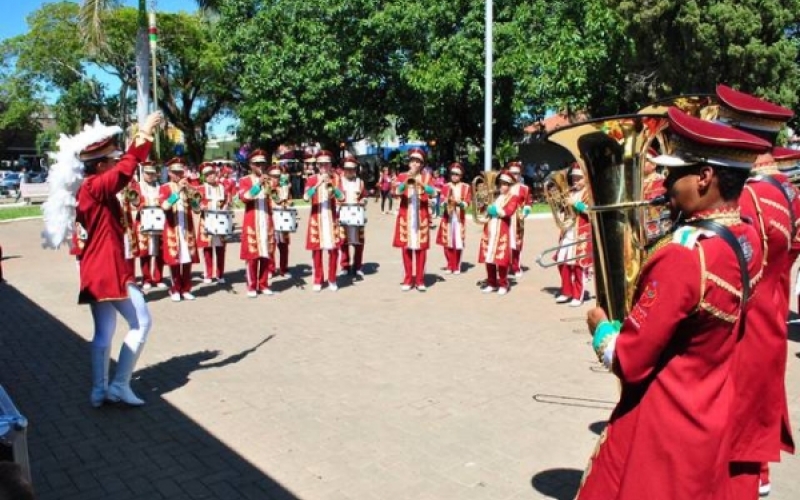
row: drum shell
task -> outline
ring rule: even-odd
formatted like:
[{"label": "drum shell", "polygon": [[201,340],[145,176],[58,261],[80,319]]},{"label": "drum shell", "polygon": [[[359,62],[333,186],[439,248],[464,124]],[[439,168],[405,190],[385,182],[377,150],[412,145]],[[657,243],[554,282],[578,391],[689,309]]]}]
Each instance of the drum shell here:
[{"label": "drum shell", "polygon": [[293,233],[297,231],[298,225],[298,219],[297,210],[293,208],[274,208],[272,214],[274,230],[276,231]]},{"label": "drum shell", "polygon": [[339,221],[341,225],[348,226],[355,226],[360,227],[366,225],[366,211],[364,206],[360,204],[341,204],[339,211]]},{"label": "drum shell", "polygon": [[207,234],[217,236],[230,236],[233,232],[233,223],[234,215],[232,211],[216,210],[207,210],[204,221],[204,228]]},{"label": "drum shell", "polygon": [[145,206],[139,210],[140,224],[140,232],[145,233],[160,233],[164,230],[166,218],[165,214],[162,208],[158,206]]}]

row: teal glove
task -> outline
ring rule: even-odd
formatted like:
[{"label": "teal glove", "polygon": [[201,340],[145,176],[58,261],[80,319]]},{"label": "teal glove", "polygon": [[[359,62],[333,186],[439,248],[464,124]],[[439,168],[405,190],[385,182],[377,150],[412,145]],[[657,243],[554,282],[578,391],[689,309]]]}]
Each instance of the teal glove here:
[{"label": "teal glove", "polygon": [[280,181],[280,186],[284,186],[284,187],[289,185],[289,180],[288,176],[281,176]]},{"label": "teal glove", "polygon": [[167,198],[167,203],[170,205],[174,205],[179,199],[179,194],[177,193],[172,193],[168,199]]},{"label": "teal glove", "polygon": [[406,184],[404,183],[400,183],[398,186],[397,191],[398,189],[398,193],[402,194],[405,190],[406,188]]},{"label": "teal glove", "polygon": [[338,199],[343,197],[343,193],[337,188],[334,188],[334,197]]},{"label": "teal glove", "polygon": [[621,328],[621,323],[618,321],[607,321],[607,320],[599,323],[593,335],[593,349],[600,355],[600,351],[604,346],[608,338],[613,335],[618,334]]},{"label": "teal glove", "polygon": [[256,184],[251,187],[249,191],[250,196],[253,197],[257,196],[261,191],[262,189],[260,184]]},{"label": "teal glove", "polygon": [[311,187],[307,192],[307,196],[310,198],[314,196],[316,192],[316,187]]},{"label": "teal glove", "polygon": [[523,218],[526,217],[531,214],[531,207],[527,206],[525,206],[522,211],[523,217]]},{"label": "teal glove", "polygon": [[584,213],[587,209],[588,208],[586,204],[585,203],[581,201],[576,201],[573,206],[577,212],[578,211],[580,213]]},{"label": "teal glove", "polygon": [[461,201],[459,204],[460,208],[465,209],[467,208],[467,203],[465,201]]},{"label": "teal glove", "polygon": [[490,217],[495,218],[499,216],[498,210],[496,206],[491,204],[487,210],[487,213]]},{"label": "teal glove", "polygon": [[432,196],[434,193],[435,195],[435,189],[432,187],[427,185],[424,187],[424,191],[430,196]]}]

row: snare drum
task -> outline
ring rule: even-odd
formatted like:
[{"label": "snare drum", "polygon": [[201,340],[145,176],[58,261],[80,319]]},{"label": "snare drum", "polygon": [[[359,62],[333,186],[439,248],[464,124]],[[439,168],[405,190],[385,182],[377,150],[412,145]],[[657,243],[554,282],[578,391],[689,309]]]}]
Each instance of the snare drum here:
[{"label": "snare drum", "polygon": [[233,232],[233,223],[234,215],[232,211],[208,210],[205,217],[204,228],[207,234],[217,236],[230,236]]},{"label": "snare drum", "polygon": [[274,231],[288,232],[295,233],[298,227],[298,219],[297,210],[294,208],[273,208],[272,218],[273,218]]},{"label": "snare drum", "polygon": [[346,226],[365,226],[366,222],[366,211],[364,206],[360,204],[351,204],[345,203],[340,206],[339,215],[339,223]]},{"label": "snare drum", "polygon": [[139,210],[140,216],[140,233],[159,233],[163,232],[165,224],[165,215],[163,209],[158,206],[146,206]]}]

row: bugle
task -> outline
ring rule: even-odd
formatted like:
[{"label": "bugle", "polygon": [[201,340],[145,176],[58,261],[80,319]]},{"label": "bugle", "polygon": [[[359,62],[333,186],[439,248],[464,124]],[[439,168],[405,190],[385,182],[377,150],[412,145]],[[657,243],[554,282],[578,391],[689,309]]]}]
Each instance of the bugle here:
[{"label": "bugle", "polygon": [[558,260],[555,256],[560,249],[569,248],[586,242],[588,239],[579,239],[579,240],[571,242],[567,244],[551,247],[544,250],[536,257],[536,263],[543,268],[548,268],[567,263],[579,260],[589,256],[586,254],[578,254],[572,257],[562,259]]}]

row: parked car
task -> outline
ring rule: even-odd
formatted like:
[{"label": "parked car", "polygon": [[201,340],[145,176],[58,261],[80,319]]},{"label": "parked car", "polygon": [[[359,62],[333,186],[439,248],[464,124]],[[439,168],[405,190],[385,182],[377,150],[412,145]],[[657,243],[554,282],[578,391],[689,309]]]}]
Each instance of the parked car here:
[{"label": "parked car", "polygon": [[21,174],[14,172],[12,172],[5,175],[0,182],[0,193],[7,194],[11,191],[18,191],[20,188],[21,178]]},{"label": "parked car", "polygon": [[47,178],[47,173],[43,172],[38,172],[40,173],[32,174],[29,178],[29,182],[32,183],[42,183],[46,182]]}]

